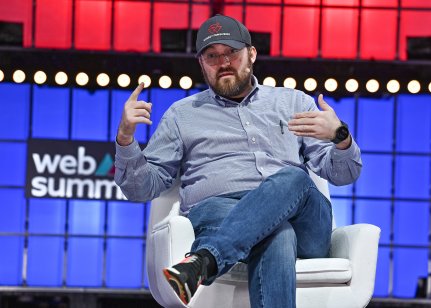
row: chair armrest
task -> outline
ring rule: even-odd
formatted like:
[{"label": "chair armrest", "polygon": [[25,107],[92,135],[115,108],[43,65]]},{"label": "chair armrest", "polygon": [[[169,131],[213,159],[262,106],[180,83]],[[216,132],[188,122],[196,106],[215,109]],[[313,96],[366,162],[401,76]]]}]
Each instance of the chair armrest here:
[{"label": "chair armrest", "polygon": [[[166,220],[164,224],[157,224],[151,232],[151,236],[157,239],[157,245],[156,249],[158,259],[161,258],[165,260],[164,263],[166,267],[177,263],[182,260],[187,252],[189,252],[195,238],[193,227],[189,219],[182,216],[173,216]],[[165,251],[160,251],[161,248]]]},{"label": "chair armrest", "polygon": [[380,228],[370,224],[356,224],[347,226],[339,227],[333,230],[332,235],[331,242],[330,257],[351,259],[351,261],[363,258],[365,252],[377,251],[380,234]]},{"label": "chair armrest", "polygon": [[350,260],[352,271],[352,278],[349,284],[354,295],[358,300],[366,298],[371,299],[374,288],[378,249],[378,245],[380,234],[380,228],[370,224],[356,224],[351,226],[340,227],[333,230],[331,242],[330,257],[339,258],[345,258]]},{"label": "chair armrest", "polygon": [[195,238],[193,228],[190,220],[182,216],[178,216],[171,212],[170,215],[154,226],[153,230],[148,234],[147,243],[146,261],[150,288],[152,294],[158,303],[166,307],[185,307],[166,280],[163,274],[162,269],[177,263],[183,259],[185,254],[189,252]]}]

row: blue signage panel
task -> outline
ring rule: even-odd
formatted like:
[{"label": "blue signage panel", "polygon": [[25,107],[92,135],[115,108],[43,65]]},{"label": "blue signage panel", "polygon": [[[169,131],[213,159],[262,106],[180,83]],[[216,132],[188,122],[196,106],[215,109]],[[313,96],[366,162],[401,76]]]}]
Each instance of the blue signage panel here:
[{"label": "blue signage panel", "polygon": [[114,162],[115,148],[113,142],[68,141],[35,139],[28,140],[27,163],[26,192],[26,197],[31,198],[54,198],[85,199],[126,200],[120,189],[115,183],[113,178],[115,173]]}]

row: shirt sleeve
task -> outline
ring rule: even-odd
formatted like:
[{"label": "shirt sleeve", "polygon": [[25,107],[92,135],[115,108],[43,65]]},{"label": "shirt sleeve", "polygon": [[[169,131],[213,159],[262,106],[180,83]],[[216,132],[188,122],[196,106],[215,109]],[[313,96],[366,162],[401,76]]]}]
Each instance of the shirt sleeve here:
[{"label": "shirt sleeve", "polygon": [[144,202],[151,200],[159,196],[161,192],[171,187],[177,176],[183,154],[183,147],[178,128],[172,113],[168,110],[160,121],[159,125],[146,146],[143,151],[135,139],[129,146],[122,146],[116,143],[115,167],[115,181],[120,187],[125,196],[131,201]]},{"label": "shirt sleeve", "polygon": [[[307,137],[303,138],[302,153],[304,157],[304,161],[308,168],[321,177],[326,179],[332,184],[338,186],[350,184],[357,180],[360,174],[362,166],[361,153],[359,148],[353,137],[350,147],[344,150],[337,149],[332,142],[315,139],[315,138]],[[309,111],[317,111],[318,109],[313,98],[304,94],[304,98],[303,99]]]}]

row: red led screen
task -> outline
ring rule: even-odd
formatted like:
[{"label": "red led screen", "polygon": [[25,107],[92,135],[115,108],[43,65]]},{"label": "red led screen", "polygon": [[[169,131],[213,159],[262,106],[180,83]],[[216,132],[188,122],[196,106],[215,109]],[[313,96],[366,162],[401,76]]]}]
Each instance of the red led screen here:
[{"label": "red led screen", "polygon": [[[154,14],[153,37],[153,48],[155,52],[161,52],[161,43],[160,33],[162,29],[187,29],[189,25],[189,11],[187,3],[176,4],[162,3],[154,3]],[[208,5],[192,5],[192,14],[194,17],[191,22],[191,28],[196,29],[209,17],[210,11]]]},{"label": "red led screen", "polygon": [[145,2],[115,1],[114,30],[114,49],[121,51],[133,51],[148,52],[150,48],[150,2]]},{"label": "red led screen", "polygon": [[403,7],[408,7],[425,8],[431,8],[431,1],[425,0],[401,0],[401,3]]},{"label": "red led screen", "polygon": [[23,43],[24,47],[32,47],[32,8],[33,0],[16,0],[12,1],[8,0],[0,0],[0,21],[22,23],[23,25]]},{"label": "red led screen", "polygon": [[110,50],[111,40],[110,41],[111,34],[111,1],[89,0],[76,0],[75,31],[75,46],[77,49]]},{"label": "red led screen", "polygon": [[322,4],[328,6],[332,5],[335,6],[358,6],[359,4],[359,0],[322,0]]},{"label": "red led screen", "polygon": [[[250,31],[257,32],[265,32],[270,33],[271,40],[270,45],[270,55],[280,55],[280,45],[279,41],[280,33],[280,13],[279,8],[275,7],[251,6],[246,9],[247,11],[245,25]],[[262,16],[266,16],[263,19]]]},{"label": "red led screen", "polygon": [[396,58],[396,35],[397,11],[393,10],[380,10],[364,9],[362,12],[361,37],[361,58],[364,59],[391,60]]},{"label": "red led screen", "polygon": [[[252,0],[212,1],[206,0],[195,3],[187,1],[168,1],[92,0],[0,0],[0,21],[23,23],[23,47],[99,50],[109,50],[129,52],[161,52],[161,30],[185,30],[189,28],[196,30],[214,9],[241,20],[251,31],[270,34],[270,55],[277,56],[315,58],[313,57],[352,59],[358,58],[382,60],[407,59],[407,37],[431,36],[431,1],[417,0],[286,0],[282,3],[278,0]],[[37,4],[33,11],[33,3]]]},{"label": "red led screen", "polygon": [[400,58],[405,61],[407,57],[406,47],[407,49],[407,38],[409,37],[426,36],[431,37],[431,11],[425,12],[403,11],[401,15],[400,40]]},{"label": "red led screen", "polygon": [[323,10],[322,21],[322,57],[327,58],[355,58],[357,54],[358,15],[358,9],[333,9],[328,8]]},{"label": "red led screen", "polygon": [[36,17],[35,46],[39,48],[62,48],[67,49],[71,47],[72,23],[72,0],[37,0],[36,13]]},{"label": "red led screen", "polygon": [[397,7],[398,5],[398,0],[362,0],[362,4],[363,6],[382,7]]},{"label": "red led screen", "polygon": [[315,8],[305,8],[289,7],[284,10],[283,52],[283,56],[294,57],[316,57],[318,53],[319,9]]},{"label": "red led screen", "polygon": [[320,5],[320,0],[284,0],[285,5],[286,4],[303,5]]}]

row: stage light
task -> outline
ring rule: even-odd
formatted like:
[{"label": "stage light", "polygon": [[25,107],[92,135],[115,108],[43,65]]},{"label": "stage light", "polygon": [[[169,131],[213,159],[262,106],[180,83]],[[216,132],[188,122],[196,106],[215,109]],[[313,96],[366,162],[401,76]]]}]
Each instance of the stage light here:
[{"label": "stage light", "polygon": [[25,73],[21,70],[16,70],[13,74],[13,79],[15,83],[20,83],[24,82],[24,81],[26,77]]},{"label": "stage light", "polygon": [[81,86],[85,86],[89,81],[89,78],[87,74],[82,72],[81,72],[77,74],[76,79],[76,83]]},{"label": "stage light", "polygon": [[275,87],[276,85],[276,80],[272,77],[266,77],[263,81],[263,85]]},{"label": "stage light", "polygon": [[40,84],[41,84],[45,83],[47,79],[47,75],[42,71],[37,71],[34,75],[34,79],[35,83]]},{"label": "stage light", "polygon": [[63,85],[67,83],[68,79],[68,77],[66,73],[59,71],[61,72],[58,72],[55,76],[55,82],[59,85]]},{"label": "stage light", "polygon": [[295,79],[291,77],[289,77],[285,79],[283,83],[284,87],[288,88],[295,89],[297,84]]},{"label": "stage light", "polygon": [[159,85],[160,87],[165,89],[169,88],[172,84],[172,81],[170,77],[165,75],[159,78]]},{"label": "stage light", "polygon": [[379,87],[379,84],[377,80],[373,79],[369,80],[366,84],[366,88],[370,93],[374,93],[378,91]]},{"label": "stage light", "polygon": [[2,70],[0,70],[0,82],[3,81],[4,77],[4,74]]},{"label": "stage light", "polygon": [[147,75],[141,75],[138,80],[138,83],[144,83],[144,88],[148,88],[151,84],[151,78]]},{"label": "stage light", "polygon": [[408,83],[407,88],[410,93],[414,94],[418,93],[421,89],[421,85],[420,85],[419,81],[415,80],[412,80]]},{"label": "stage light", "polygon": [[349,79],[348,81],[347,79],[345,86],[346,90],[352,93],[358,90],[359,86],[358,81],[354,79]]},{"label": "stage light", "polygon": [[181,88],[186,90],[191,88],[192,86],[192,80],[191,78],[187,76],[183,76],[183,78],[182,76],[179,82]]},{"label": "stage light", "polygon": [[121,87],[128,87],[130,85],[131,81],[129,75],[125,74],[120,74],[117,78],[117,84]]},{"label": "stage light", "polygon": [[398,81],[396,80],[390,80],[387,84],[387,90],[391,93],[397,93],[400,89],[400,85]]},{"label": "stage light", "polygon": [[338,84],[336,80],[332,78],[330,78],[326,80],[324,85],[326,90],[330,92],[332,92],[336,90],[338,86]]},{"label": "stage light", "polygon": [[96,81],[97,82],[99,86],[104,87],[108,85],[110,81],[110,80],[109,76],[105,73],[102,73],[97,76]]},{"label": "stage light", "polygon": [[431,81],[428,86],[428,89],[430,93],[431,91]]},{"label": "stage light", "polygon": [[309,78],[305,80],[304,84],[304,88],[308,91],[312,91],[316,89],[317,87],[317,81],[313,78]]}]

